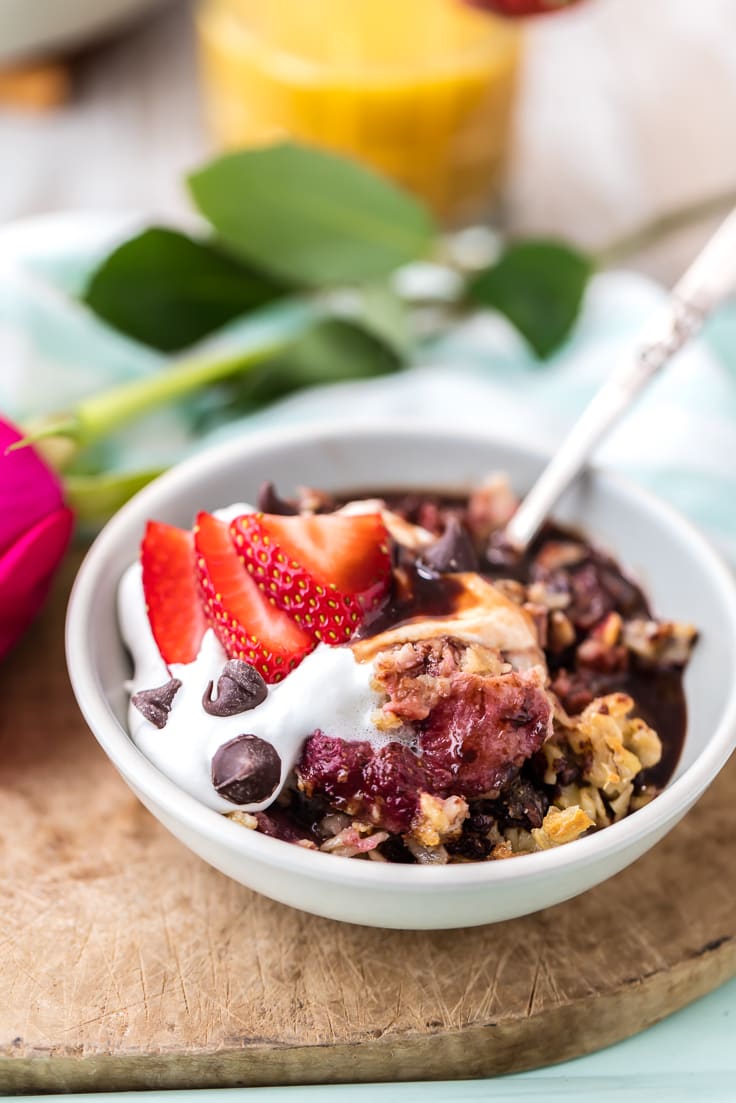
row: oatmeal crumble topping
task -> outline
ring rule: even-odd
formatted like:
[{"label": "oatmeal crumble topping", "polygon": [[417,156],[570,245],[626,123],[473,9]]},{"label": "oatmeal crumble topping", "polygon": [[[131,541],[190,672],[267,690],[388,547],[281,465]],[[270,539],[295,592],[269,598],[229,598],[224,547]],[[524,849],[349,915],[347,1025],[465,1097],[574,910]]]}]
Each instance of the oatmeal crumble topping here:
[{"label": "oatmeal crumble topping", "polygon": [[657,665],[684,666],[689,659],[693,645],[697,637],[697,631],[692,625],[670,621],[657,622],[652,620],[637,618],[624,625],[623,641],[628,650],[650,663]]},{"label": "oatmeal crumble topping", "polygon": [[256,830],[258,827],[258,822],[256,816],[240,810],[227,813],[227,817],[238,824],[251,830]]},{"label": "oatmeal crumble topping", "polygon": [[[479,675],[508,673],[512,668],[498,650],[448,637],[399,644],[379,653],[374,662],[373,689],[388,696],[380,711],[402,722],[408,720],[424,720],[441,700],[453,693],[453,676],[461,672]],[[395,726],[391,720],[388,726]]]},{"label": "oatmeal crumble topping", "polygon": [[564,809],[553,807],[548,811],[541,828],[532,829],[532,835],[537,848],[543,850],[565,844],[575,840],[593,826],[594,822],[580,807],[574,805]]},{"label": "oatmeal crumble topping", "polygon": [[425,792],[420,795],[418,815],[411,833],[417,841],[427,847],[435,846],[457,836],[461,832],[463,823],[468,814],[468,803],[460,796],[451,796],[444,799]]}]

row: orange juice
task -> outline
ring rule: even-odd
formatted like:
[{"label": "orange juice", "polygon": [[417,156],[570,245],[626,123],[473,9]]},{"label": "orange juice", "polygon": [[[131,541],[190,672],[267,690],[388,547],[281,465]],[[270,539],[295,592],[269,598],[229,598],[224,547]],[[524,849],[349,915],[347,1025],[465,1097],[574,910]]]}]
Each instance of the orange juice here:
[{"label": "orange juice", "polygon": [[475,10],[461,0],[203,0],[198,16],[207,116],[215,137],[225,147],[245,147],[292,138],[358,157],[423,197],[450,223],[464,222],[484,212],[497,189],[506,151],[520,39],[518,24]]}]

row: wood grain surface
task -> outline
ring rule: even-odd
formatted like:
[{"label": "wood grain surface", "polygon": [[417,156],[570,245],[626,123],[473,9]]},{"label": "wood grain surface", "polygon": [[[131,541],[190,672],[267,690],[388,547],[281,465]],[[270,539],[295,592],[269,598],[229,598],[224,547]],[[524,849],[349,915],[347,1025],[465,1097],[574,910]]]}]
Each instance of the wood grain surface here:
[{"label": "wood grain surface", "polygon": [[579,899],[521,920],[461,932],[385,932],[313,918],[258,896],[214,871],[180,845],[138,804],[85,728],[68,685],[63,658],[63,612],[72,564],[51,605],[15,654],[0,669],[0,1091],[17,1092],[477,1077],[524,1069],[588,1052],[638,1031],[736,973],[736,762],[731,763],[692,813],[664,842],[632,868]]}]

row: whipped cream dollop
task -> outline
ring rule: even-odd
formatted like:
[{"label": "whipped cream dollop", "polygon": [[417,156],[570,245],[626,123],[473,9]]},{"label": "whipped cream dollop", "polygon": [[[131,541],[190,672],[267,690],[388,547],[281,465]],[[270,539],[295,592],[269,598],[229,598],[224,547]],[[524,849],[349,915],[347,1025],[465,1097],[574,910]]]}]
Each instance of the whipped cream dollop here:
[{"label": "whipped cream dollop", "polygon": [[[373,664],[358,661],[350,648],[319,645],[282,682],[270,686],[265,701],[253,709],[228,717],[210,716],[204,709],[201,701],[210,680],[216,685],[228,656],[211,629],[205,633],[197,658],[189,664],[167,664],[163,661],[150,628],[143,589],[141,564],[135,563],[125,571],[118,590],[118,613],[122,637],[133,659],[134,673],[126,688],[131,694],[162,685],[172,677],[181,681],[164,728],[155,727],[131,702],[128,716],[129,732],[135,744],[158,769],[192,796],[219,812],[233,811],[237,807],[256,812],[273,803],[298,761],[304,741],[317,729],[344,740],[367,740],[379,746],[389,739],[372,725],[371,716],[381,702],[378,694],[372,690]],[[276,792],[258,804],[236,805],[220,796],[212,785],[211,758],[222,745],[241,734],[253,734],[273,745],[281,758],[281,777]],[[217,518],[227,521],[255,509],[251,505],[240,503],[216,512]]]},{"label": "whipped cream dollop", "polygon": [[[464,596],[453,616],[415,618],[396,628],[353,644],[335,647],[319,644],[282,682],[268,687],[268,696],[254,708],[232,716],[214,716],[205,711],[202,700],[210,682],[216,686],[228,657],[212,630],[207,630],[194,662],[165,664],[151,631],[145,601],[140,563],[134,563],[123,573],[118,592],[118,612],[122,637],[133,659],[134,673],[126,687],[131,694],[164,685],[172,678],[180,681],[164,727],[155,726],[132,702],[129,708],[129,732],[135,744],[158,769],[193,797],[216,811],[260,811],[273,803],[294,770],[306,739],[317,730],[347,741],[368,741],[375,746],[413,735],[410,730],[392,729],[390,734],[379,731],[372,719],[385,698],[371,687],[374,676],[373,659],[380,650],[401,643],[445,634],[484,643],[507,652],[513,665],[523,669],[544,662],[530,617],[489,583],[475,574],[462,575]],[[277,789],[262,802],[238,805],[221,797],[212,783],[212,760],[219,747],[246,733],[272,744],[281,758],[281,774]],[[239,503],[215,513],[224,522],[253,510],[252,506]]]}]

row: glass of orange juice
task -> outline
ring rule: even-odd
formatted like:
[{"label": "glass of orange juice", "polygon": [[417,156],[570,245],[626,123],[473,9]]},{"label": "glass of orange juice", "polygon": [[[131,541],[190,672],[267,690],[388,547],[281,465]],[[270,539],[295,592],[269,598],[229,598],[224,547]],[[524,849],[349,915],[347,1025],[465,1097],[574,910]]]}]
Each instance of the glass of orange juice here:
[{"label": "glass of orange juice", "polygon": [[360,159],[422,196],[448,224],[463,224],[486,212],[500,183],[509,134],[520,43],[519,24],[478,11],[462,0],[203,0],[197,13],[207,117],[218,143],[230,148],[272,143],[289,138],[322,146]]}]

